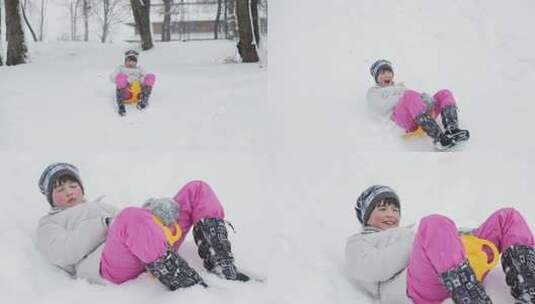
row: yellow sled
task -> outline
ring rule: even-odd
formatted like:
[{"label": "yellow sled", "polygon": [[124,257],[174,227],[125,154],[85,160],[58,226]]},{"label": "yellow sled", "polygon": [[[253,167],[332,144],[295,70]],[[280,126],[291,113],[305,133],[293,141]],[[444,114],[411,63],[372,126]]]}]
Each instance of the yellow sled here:
[{"label": "yellow sled", "polygon": [[137,81],[133,81],[129,88],[130,96],[132,96],[128,99],[124,100],[124,103],[127,104],[137,104],[140,100],[141,90],[141,86],[140,82],[136,80]]},{"label": "yellow sled", "polygon": [[424,136],[425,134],[425,132],[420,128],[422,127],[417,127],[419,128],[414,131],[401,135],[402,138],[407,140],[409,139],[420,138]]},{"label": "yellow sled", "polygon": [[[490,271],[497,265],[499,260],[500,254],[495,244],[490,241],[478,238],[471,234],[466,234],[461,236],[461,240],[463,243],[468,261],[474,272],[476,276],[477,280],[481,282]],[[489,257],[488,255],[484,250],[485,246],[491,252],[492,256]]]},{"label": "yellow sled", "polygon": [[158,216],[154,215],[153,214],[153,219],[155,223],[159,225],[162,229],[167,240],[169,245],[172,246],[180,239],[182,235],[182,231],[180,227],[177,223],[174,223],[173,226],[175,233],[173,233],[169,227],[164,224]]}]

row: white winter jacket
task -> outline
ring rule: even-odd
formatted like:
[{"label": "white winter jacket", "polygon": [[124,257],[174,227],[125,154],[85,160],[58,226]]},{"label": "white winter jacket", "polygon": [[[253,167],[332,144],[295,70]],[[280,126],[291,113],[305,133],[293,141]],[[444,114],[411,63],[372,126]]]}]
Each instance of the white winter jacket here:
[{"label": "white winter jacket", "polygon": [[46,215],[40,218],[36,233],[36,244],[39,251],[53,264],[64,270],[75,278],[84,278],[93,283],[103,283],[100,274],[100,259],[108,228],[105,219],[116,215],[117,209],[98,200],[93,202],[85,202],[75,206],[64,209],[54,208]]},{"label": "white winter jacket", "polygon": [[366,226],[362,232],[354,235],[349,238],[346,244],[346,265],[349,276],[354,280],[355,284],[381,303],[411,303],[406,294],[407,281],[406,280],[406,269],[408,265],[411,249],[415,233],[412,228],[406,227],[401,227],[382,230],[368,226]]},{"label": "white winter jacket", "polygon": [[135,68],[129,68],[123,65],[119,65],[112,73],[110,76],[110,80],[113,84],[114,83],[116,82],[116,78],[119,73],[123,73],[127,75],[128,83],[131,83],[130,84],[135,80],[140,81],[138,82],[143,83],[145,72],[140,66],[136,66]]},{"label": "white winter jacket", "polygon": [[399,83],[390,86],[382,87],[378,85],[372,87],[368,89],[367,96],[367,107],[372,113],[382,117],[390,118],[391,115],[394,108],[398,103],[403,94],[407,89],[403,83]]}]

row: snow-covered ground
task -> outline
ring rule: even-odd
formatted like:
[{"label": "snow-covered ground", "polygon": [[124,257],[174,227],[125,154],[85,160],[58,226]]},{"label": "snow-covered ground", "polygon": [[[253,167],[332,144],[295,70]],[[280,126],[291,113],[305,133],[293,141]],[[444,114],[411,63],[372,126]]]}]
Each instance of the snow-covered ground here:
[{"label": "snow-covered ground", "polygon": [[[277,236],[279,252],[269,276],[270,288],[280,295],[279,303],[290,303],[292,299],[299,299],[299,303],[372,303],[369,298],[354,287],[344,272],[344,254],[346,238],[360,229],[353,207],[357,196],[368,186],[374,184],[386,184],[394,188],[400,197],[402,208],[402,225],[415,224],[421,217],[434,213],[445,214],[454,219],[460,227],[475,227],[496,209],[503,207],[514,207],[521,211],[533,228],[535,221],[535,208],[532,201],[534,191],[532,184],[535,176],[532,156],[524,153],[425,153],[421,152],[397,154],[382,153],[377,155],[356,152],[349,155],[348,151],[333,151],[328,154],[311,152],[304,158],[298,155],[285,159],[287,171],[276,179],[283,181],[284,204],[279,205],[278,213],[284,215]],[[486,283],[496,303],[511,303],[501,270],[498,269],[489,276]]]},{"label": "snow-covered ground", "polygon": [[[110,81],[110,75],[114,68],[122,62],[127,45],[109,45],[76,43],[52,43],[35,46],[30,64],[1,70],[3,95],[1,128],[4,132],[0,140],[0,145],[9,149],[32,149],[38,146],[52,149],[59,146],[63,151],[65,139],[59,136],[51,136],[53,132],[65,128],[72,129],[75,136],[69,139],[67,147],[78,150],[136,150],[140,148],[154,149],[164,142],[166,149],[185,147],[194,148],[209,147],[215,149],[254,149],[255,133],[264,132],[258,128],[266,125],[264,111],[266,96],[266,71],[258,65],[223,64],[223,60],[234,57],[235,49],[233,42],[223,41],[207,42],[171,43],[140,55],[139,63],[146,71],[155,73],[157,79],[148,116],[131,107],[124,119],[118,119],[115,108],[113,85]],[[33,118],[32,112],[38,114],[38,118]]]},{"label": "snow-covered ground", "polygon": [[0,68],[0,130],[0,160],[2,171],[0,179],[6,198],[0,218],[0,249],[2,253],[0,281],[0,303],[53,303],[109,301],[120,303],[172,303],[185,300],[194,303],[245,303],[254,296],[268,297],[265,284],[253,283],[243,285],[218,279],[204,271],[191,238],[180,250],[212,287],[209,292],[196,288],[175,293],[166,292],[154,279],[144,277],[121,286],[101,287],[70,279],[46,262],[34,249],[33,234],[39,217],[47,212],[48,206],[37,187],[38,178],[45,166],[53,161],[69,161],[80,168],[87,196],[90,200],[106,194],[106,201],[120,207],[139,205],[148,197],[173,196],[182,185],[191,179],[203,179],[211,184],[226,208],[227,217],[235,227],[238,234],[231,234],[234,252],[241,268],[262,280],[267,278],[267,259],[272,251],[268,227],[258,224],[266,221],[270,208],[269,195],[272,181],[268,177],[270,150],[263,142],[274,142],[269,119],[272,115],[267,104],[267,74],[264,64],[246,64],[224,63],[235,56],[235,43],[226,41],[157,44],[154,50],[141,53],[139,63],[147,70],[156,74],[157,82],[152,94],[150,107],[143,113],[132,106],[127,109],[127,117],[118,117],[114,104],[114,86],[109,80],[109,74],[123,59],[123,51],[134,46],[125,44],[45,43],[31,46],[31,64]]},{"label": "snow-covered ground", "polygon": [[461,125],[469,128],[472,134],[471,143],[463,150],[482,152],[501,150],[535,150],[530,121],[534,107],[531,87],[535,78],[535,45],[532,40],[535,22],[531,16],[533,1],[519,0],[509,3],[501,1],[455,0],[442,3],[422,0],[381,1],[365,0],[349,2],[342,0],[312,3],[298,0],[270,3],[270,65],[269,80],[271,100],[277,100],[285,110],[292,132],[288,132],[288,141],[315,147],[321,145],[359,151],[433,151],[428,140],[418,140],[407,143],[401,140],[395,126],[366,116],[364,107],[366,90],[374,83],[368,71],[370,66],[377,59],[385,58],[393,61],[395,80],[404,82],[409,88],[431,93],[443,88],[451,89],[459,104]]},{"label": "snow-covered ground", "polygon": [[[31,46],[32,64],[0,68],[0,180],[4,201],[0,218],[0,303],[92,303],[106,301],[121,303],[373,303],[354,287],[343,271],[345,238],[359,230],[353,209],[354,200],[365,187],[379,182],[396,188],[402,202],[402,224],[410,224],[431,213],[449,214],[461,226],[475,226],[498,207],[513,206],[535,227],[535,188],[534,142],[530,122],[534,108],[530,86],[534,79],[535,47],[532,38],[534,22],[529,14],[535,7],[530,1],[500,2],[455,0],[442,3],[421,0],[347,1],[337,0],[315,3],[295,0],[270,2],[269,68],[262,64],[224,64],[225,59],[235,55],[234,43],[221,41],[160,44],[140,56],[140,64],[158,76],[150,107],[145,113],[129,107],[126,118],[118,117],[113,106],[113,88],[107,77],[129,46],[120,44],[49,43]],[[47,211],[47,204],[37,187],[37,180],[44,167],[52,161],[70,161],[80,168],[88,198],[106,195],[107,201],[118,206],[138,205],[149,196],[171,196],[189,179],[204,179],[213,185],[238,233],[230,235],[239,267],[266,281],[243,284],[220,280],[204,272],[190,237],[180,251],[213,287],[208,289],[196,288],[169,293],[147,275],[119,286],[98,286],[70,279],[46,262],[33,247],[33,234],[38,218]],[[365,91],[372,83],[367,68],[378,57],[393,60],[397,79],[414,88],[431,92],[442,87],[450,88],[458,98],[462,123],[472,131],[472,140],[457,153],[433,153],[428,139],[403,141],[394,126],[369,118],[363,107]],[[511,303],[499,267],[485,281],[495,303]]]},{"label": "snow-covered ground", "polygon": [[[268,86],[269,101],[276,107],[284,131],[277,160],[277,176],[284,199],[277,210],[283,217],[279,233],[279,253],[269,277],[271,289],[280,295],[277,303],[373,303],[356,289],[344,274],[344,247],[347,236],[360,231],[353,210],[354,199],[370,184],[387,184],[396,189],[402,200],[402,224],[410,224],[431,213],[450,215],[461,226],[475,226],[499,207],[512,206],[521,211],[533,228],[535,224],[535,208],[532,203],[535,192],[533,186],[535,141],[530,119],[535,108],[530,88],[535,78],[535,45],[533,38],[535,23],[529,12],[535,8],[531,1],[515,1],[514,4],[496,1],[352,1],[335,0],[327,2],[285,1],[270,3],[270,36]],[[459,102],[461,124],[472,131],[472,140],[457,153],[426,153],[432,151],[430,139],[424,138],[407,142],[391,124],[368,117],[364,107],[366,90],[373,84],[368,67],[379,57],[393,61],[397,79],[416,89],[431,92],[441,88],[451,88]],[[512,303],[498,267],[485,282],[495,303]]]}]

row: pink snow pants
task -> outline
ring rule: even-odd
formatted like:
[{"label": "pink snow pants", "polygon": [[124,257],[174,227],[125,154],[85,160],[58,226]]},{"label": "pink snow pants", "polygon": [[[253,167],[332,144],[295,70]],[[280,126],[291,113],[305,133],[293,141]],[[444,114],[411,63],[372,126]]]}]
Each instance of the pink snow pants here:
[{"label": "pink snow pants", "polygon": [[[101,276],[105,279],[114,283],[119,284],[135,278],[145,270],[145,265],[154,261],[164,255],[168,247],[166,238],[161,228],[155,223],[149,210],[138,207],[129,207],[124,209],[117,215],[109,229],[107,238],[101,258]],[[193,225],[203,218],[224,218],[224,213],[222,205],[209,185],[202,181],[191,181],[180,189],[173,199],[181,207],[178,222],[182,232],[182,238],[173,246],[176,251]]]},{"label": "pink snow pants", "polygon": [[[465,260],[465,252],[456,226],[449,218],[439,215],[431,215],[421,219],[413,245],[407,273],[407,294],[415,304],[426,303],[440,303],[449,297],[447,291],[440,282],[439,274],[443,273],[458,265]],[[512,208],[504,208],[496,211],[475,230],[473,234],[479,238],[492,241],[500,252],[515,244],[521,244],[533,246],[534,240],[532,232],[519,212]]]},{"label": "pink snow pants", "polygon": [[[401,97],[392,114],[391,118],[393,121],[407,132],[414,132],[418,127],[415,121],[415,118],[428,110],[428,104],[421,98],[420,93],[412,90],[406,90]],[[450,90],[445,89],[439,91],[433,95],[434,102],[433,107],[433,112],[437,114],[441,113],[442,109],[447,106],[457,104]]]},{"label": "pink snow pants", "polygon": [[[122,89],[126,88],[129,84],[127,75],[123,73],[118,73],[115,79],[116,86],[118,89]],[[156,79],[155,75],[151,73],[145,75],[142,85],[145,86],[153,87]]]}]

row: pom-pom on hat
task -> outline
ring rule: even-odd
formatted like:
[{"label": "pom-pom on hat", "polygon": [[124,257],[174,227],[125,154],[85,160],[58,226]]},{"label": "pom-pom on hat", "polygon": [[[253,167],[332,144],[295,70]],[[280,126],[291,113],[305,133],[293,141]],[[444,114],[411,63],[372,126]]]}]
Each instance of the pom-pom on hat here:
[{"label": "pom-pom on hat", "polygon": [[50,165],[46,167],[41,176],[39,180],[39,186],[40,192],[46,196],[47,200],[51,206],[54,206],[52,198],[53,187],[57,179],[66,176],[72,177],[75,181],[76,180],[82,189],[82,193],[84,190],[83,185],[80,178],[78,168],[71,164],[67,163],[58,162]]},{"label": "pom-pom on hat", "polygon": [[180,207],[176,202],[169,198],[150,198],[141,206],[149,210],[150,210],[152,214],[156,216],[161,220],[163,224],[169,226],[177,222],[180,212]]},{"label": "pom-pom on hat", "polygon": [[399,198],[393,189],[387,186],[379,185],[373,185],[366,189],[357,199],[355,207],[356,215],[358,220],[362,225],[366,226],[370,216],[372,212],[378,204],[385,199],[390,198],[394,200],[397,204],[397,207],[400,208]]}]

